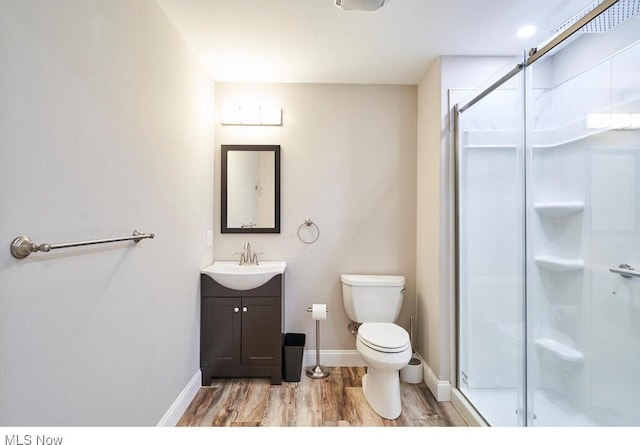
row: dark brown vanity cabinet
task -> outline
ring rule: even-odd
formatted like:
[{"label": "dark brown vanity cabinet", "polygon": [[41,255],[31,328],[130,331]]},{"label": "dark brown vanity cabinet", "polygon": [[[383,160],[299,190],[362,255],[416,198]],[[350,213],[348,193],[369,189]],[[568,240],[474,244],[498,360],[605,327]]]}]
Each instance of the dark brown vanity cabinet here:
[{"label": "dark brown vanity cabinet", "polygon": [[207,275],[201,274],[201,366],[203,386],[208,386],[212,377],[271,377],[271,384],[280,384],[282,379],[282,317],[283,275],[277,275],[260,287],[244,291],[233,290],[220,285]]}]

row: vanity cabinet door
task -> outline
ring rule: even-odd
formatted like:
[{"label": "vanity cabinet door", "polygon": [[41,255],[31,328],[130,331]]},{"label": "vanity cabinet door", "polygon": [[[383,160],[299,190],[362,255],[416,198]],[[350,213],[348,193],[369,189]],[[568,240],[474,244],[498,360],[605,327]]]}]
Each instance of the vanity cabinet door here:
[{"label": "vanity cabinet door", "polygon": [[237,366],[241,364],[240,350],[241,346],[240,340],[241,336],[242,316],[241,308],[243,303],[240,298],[203,298],[202,303],[202,315],[201,360],[204,366]]},{"label": "vanity cabinet door", "polygon": [[242,301],[242,327],[241,352],[243,365],[255,365],[272,366],[280,363],[281,359],[281,310],[279,297],[244,297]]}]

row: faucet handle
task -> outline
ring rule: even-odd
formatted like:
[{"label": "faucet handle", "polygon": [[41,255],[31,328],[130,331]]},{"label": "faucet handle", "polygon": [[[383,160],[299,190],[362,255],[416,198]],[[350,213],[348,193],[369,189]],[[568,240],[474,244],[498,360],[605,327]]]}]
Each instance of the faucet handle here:
[{"label": "faucet handle", "polygon": [[261,255],[265,253],[263,252],[254,252],[252,257],[251,262],[253,262],[257,265],[259,265],[259,263],[257,255]]},{"label": "faucet handle", "polygon": [[241,265],[247,262],[247,260],[245,256],[245,252],[234,252],[234,254],[239,255],[240,255],[239,264],[240,265]]}]

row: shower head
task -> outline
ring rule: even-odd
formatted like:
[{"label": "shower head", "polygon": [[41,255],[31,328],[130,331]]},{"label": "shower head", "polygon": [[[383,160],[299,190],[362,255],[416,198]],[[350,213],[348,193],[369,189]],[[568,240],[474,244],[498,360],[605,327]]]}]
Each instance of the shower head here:
[{"label": "shower head", "polygon": [[[640,14],[640,0],[620,0],[614,4],[592,20],[575,32],[580,33],[604,33],[616,26],[636,15]],[[571,26],[598,6],[604,0],[596,0],[570,18],[557,28],[555,29],[554,34],[560,33]]]}]

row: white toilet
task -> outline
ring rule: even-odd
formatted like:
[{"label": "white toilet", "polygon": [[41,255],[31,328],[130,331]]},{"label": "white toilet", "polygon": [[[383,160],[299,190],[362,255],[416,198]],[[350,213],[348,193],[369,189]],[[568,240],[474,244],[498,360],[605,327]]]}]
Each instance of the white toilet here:
[{"label": "white toilet", "polygon": [[387,419],[395,419],[401,415],[401,403],[399,371],[409,363],[412,353],[409,335],[406,330],[394,323],[400,313],[404,292],[405,277],[385,275],[355,275],[343,274],[341,277],[344,308],[350,320],[361,324],[358,329],[356,343],[357,350],[367,365],[367,373],[363,379],[362,385],[365,398],[376,413]]}]

